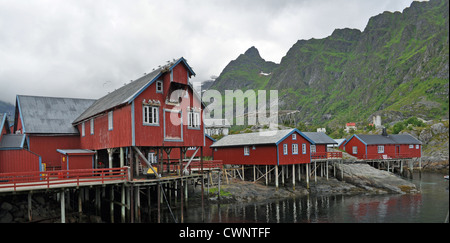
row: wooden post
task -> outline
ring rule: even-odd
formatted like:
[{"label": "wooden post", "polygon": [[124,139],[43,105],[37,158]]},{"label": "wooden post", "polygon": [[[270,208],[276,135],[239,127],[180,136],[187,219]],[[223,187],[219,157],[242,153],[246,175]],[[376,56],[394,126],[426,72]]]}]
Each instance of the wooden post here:
[{"label": "wooden post", "polygon": [[60,202],[61,208],[60,206],[61,214],[61,223],[65,223],[65,193],[64,188],[62,191],[61,189],[60,196]]},{"label": "wooden post", "polygon": [[316,184],[317,182],[317,172],[316,174],[317,168],[316,161],[314,161],[314,179]]},{"label": "wooden post", "polygon": [[122,147],[120,147],[120,167],[123,168],[125,164],[124,152],[124,148]]},{"label": "wooden post", "polygon": [[253,165],[253,177],[254,181],[253,179],[254,183],[256,180],[256,165]]},{"label": "wooden post", "polygon": [[284,174],[284,170],[285,166],[283,165],[281,165],[281,174],[282,184],[284,187],[285,183],[284,176],[285,178]]},{"label": "wooden post", "polygon": [[297,168],[298,170],[298,182],[301,182],[301,164],[298,164]]},{"label": "wooden post", "polygon": [[125,211],[125,186],[123,183],[121,190],[121,222],[124,223],[126,222]]},{"label": "wooden post", "polygon": [[293,164],[292,167],[292,176],[293,190],[295,190],[295,164]]},{"label": "wooden post", "polygon": [[32,194],[31,190],[28,194],[28,217],[29,221],[32,221]]},{"label": "wooden post", "polygon": [[328,182],[328,160],[326,160],[326,164],[325,168],[326,172],[325,170],[326,175],[326,179]]},{"label": "wooden post", "polygon": [[140,199],[139,186],[136,186],[135,188],[134,197],[135,195],[136,214],[135,212],[136,216],[136,222],[141,222],[141,210]]},{"label": "wooden post", "polygon": [[266,174],[265,179],[265,183],[267,187],[268,184],[268,177],[269,177],[267,173],[268,168],[266,164],[265,166],[265,176]]},{"label": "wooden post", "polygon": [[278,165],[275,165],[275,181],[276,189],[278,190],[279,185],[278,176]]},{"label": "wooden post", "polygon": [[110,192],[110,217],[111,223],[114,223],[114,187],[115,186],[111,185]]},{"label": "wooden post", "polygon": [[310,178],[309,174],[310,174],[309,168],[309,164],[306,164],[306,177],[307,189],[309,189],[310,188],[309,183],[309,176]]}]

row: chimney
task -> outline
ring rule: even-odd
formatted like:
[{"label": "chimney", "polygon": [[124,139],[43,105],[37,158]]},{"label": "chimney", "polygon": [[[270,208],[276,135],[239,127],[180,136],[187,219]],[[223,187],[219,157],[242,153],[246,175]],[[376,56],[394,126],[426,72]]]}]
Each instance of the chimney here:
[{"label": "chimney", "polygon": [[386,136],[388,136],[387,131],[385,127],[383,127],[382,130],[382,136],[388,137]]}]

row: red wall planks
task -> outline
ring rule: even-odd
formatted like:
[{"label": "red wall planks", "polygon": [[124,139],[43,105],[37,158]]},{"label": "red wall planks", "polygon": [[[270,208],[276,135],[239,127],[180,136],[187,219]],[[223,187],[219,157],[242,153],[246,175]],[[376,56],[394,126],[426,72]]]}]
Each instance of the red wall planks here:
[{"label": "red wall planks", "polygon": [[39,156],[25,149],[19,150],[0,150],[0,173],[24,172],[33,171],[40,171],[40,160]]}]

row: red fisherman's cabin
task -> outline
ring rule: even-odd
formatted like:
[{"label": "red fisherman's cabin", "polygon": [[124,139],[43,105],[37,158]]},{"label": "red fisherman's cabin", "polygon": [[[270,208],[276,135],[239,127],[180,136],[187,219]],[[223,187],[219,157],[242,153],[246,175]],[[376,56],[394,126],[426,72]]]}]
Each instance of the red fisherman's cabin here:
[{"label": "red fisherman's cabin", "polygon": [[422,143],[418,140],[408,134],[396,135],[388,135],[385,131],[382,135],[364,135],[362,134],[354,135],[345,143],[344,147],[346,152],[360,159],[367,159],[371,160],[376,159],[387,159],[410,158],[420,158],[421,156]]}]

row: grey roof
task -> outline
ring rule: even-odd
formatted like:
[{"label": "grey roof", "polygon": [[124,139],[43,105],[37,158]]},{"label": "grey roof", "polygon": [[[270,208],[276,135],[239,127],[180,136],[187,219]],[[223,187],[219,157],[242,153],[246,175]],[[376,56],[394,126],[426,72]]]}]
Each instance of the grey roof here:
[{"label": "grey roof", "polygon": [[309,138],[316,144],[337,144],[337,142],[328,136],[324,133],[320,132],[303,132],[303,134]]},{"label": "grey roof", "polygon": [[388,136],[376,135],[372,135],[358,134],[357,137],[359,138],[368,145],[385,144],[422,144],[421,142],[412,136],[408,134],[403,134],[399,135],[393,134],[389,134]]},{"label": "grey roof", "polygon": [[78,117],[73,120],[73,125],[98,114],[109,110],[113,108],[132,101],[138,95],[146,88],[155,81],[163,74],[169,71],[181,62],[184,62],[187,67],[191,73],[195,75],[192,70],[188,65],[183,57],[174,62],[172,62],[155,70],[148,74],[106,95],[99,99],[90,107]]},{"label": "grey roof", "polygon": [[24,134],[7,134],[3,135],[1,140],[0,141],[0,149],[5,149],[22,148],[24,147],[24,143],[26,138],[26,135]]},{"label": "grey roof", "polygon": [[[290,134],[296,131],[301,135],[304,136],[299,130],[295,129],[288,129],[284,130],[278,130],[259,132],[228,135],[219,140],[209,147],[222,147],[235,146],[250,145],[273,144],[277,144],[279,143]],[[305,137],[308,141],[312,142],[312,141]]]},{"label": "grey roof", "polygon": [[72,125],[72,121],[93,104],[95,100],[89,99],[65,98],[30,96],[19,95],[17,97],[20,115],[23,123],[23,129],[25,133],[35,133],[58,134],[78,134],[78,130]]},{"label": "grey roof", "polygon": [[95,152],[95,151],[84,149],[57,149],[57,152],[64,154],[94,154]]},{"label": "grey roof", "polygon": [[7,117],[6,113],[0,113],[0,134],[2,131],[3,127],[5,127],[7,133],[10,133],[9,123]]}]

